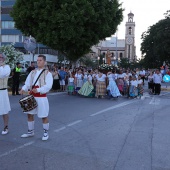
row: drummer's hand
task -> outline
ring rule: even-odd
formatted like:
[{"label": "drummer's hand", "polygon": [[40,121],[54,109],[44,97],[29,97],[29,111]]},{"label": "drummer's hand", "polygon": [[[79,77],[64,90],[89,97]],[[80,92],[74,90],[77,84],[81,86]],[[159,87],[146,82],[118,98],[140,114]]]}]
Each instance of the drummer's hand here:
[{"label": "drummer's hand", "polygon": [[19,92],[19,94],[23,95],[25,91],[21,89]]},{"label": "drummer's hand", "polygon": [[38,93],[37,89],[33,89],[32,92],[34,93]]}]

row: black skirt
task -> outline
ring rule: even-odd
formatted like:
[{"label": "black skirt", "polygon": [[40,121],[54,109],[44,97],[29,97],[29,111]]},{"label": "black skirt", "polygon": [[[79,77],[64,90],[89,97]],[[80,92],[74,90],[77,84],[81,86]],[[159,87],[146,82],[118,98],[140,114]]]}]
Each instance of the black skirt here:
[{"label": "black skirt", "polygon": [[52,89],[55,90],[59,90],[60,88],[60,84],[59,79],[55,79],[54,78],[53,83]]}]

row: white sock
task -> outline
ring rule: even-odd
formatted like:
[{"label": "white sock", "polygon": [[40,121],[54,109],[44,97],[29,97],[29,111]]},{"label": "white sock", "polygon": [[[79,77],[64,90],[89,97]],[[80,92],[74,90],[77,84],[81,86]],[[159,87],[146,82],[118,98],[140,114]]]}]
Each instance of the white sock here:
[{"label": "white sock", "polygon": [[45,123],[47,124],[43,124],[43,129],[48,131],[49,129],[49,123]]},{"label": "white sock", "polygon": [[30,121],[30,123],[28,120],[28,130],[34,130],[34,121]]}]

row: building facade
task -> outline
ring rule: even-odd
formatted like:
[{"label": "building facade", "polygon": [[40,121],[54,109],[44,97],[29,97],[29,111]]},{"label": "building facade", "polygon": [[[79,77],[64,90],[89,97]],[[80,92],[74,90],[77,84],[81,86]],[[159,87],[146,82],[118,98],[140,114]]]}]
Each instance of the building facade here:
[{"label": "building facade", "polygon": [[125,39],[118,39],[118,37],[116,35],[112,37],[107,38],[105,41],[100,41],[97,45],[92,47],[92,51],[95,53],[92,55],[97,56],[102,55],[104,58],[106,63],[106,54],[108,50],[109,50],[112,55],[112,63],[116,63],[122,59],[120,58],[126,58],[130,61],[129,62],[135,61],[137,59],[136,56],[135,36],[135,29],[134,14],[130,12],[128,15],[128,21],[126,22],[125,29]]},{"label": "building facade", "polygon": [[[14,4],[15,4],[15,0],[0,0],[0,7],[1,11],[0,16],[0,46],[2,45],[6,45],[11,43],[15,43],[14,47],[25,54],[24,60],[25,58],[26,62],[29,57],[31,62],[33,58],[27,56],[32,56],[28,54],[29,52],[24,49],[24,44],[23,44],[25,37],[19,30],[15,28],[15,24],[12,17],[11,18],[10,13],[12,9]],[[37,42],[37,48],[36,48],[34,53],[37,54],[43,54],[47,56],[47,61],[50,63],[59,61],[58,60],[58,51],[51,49],[41,44],[38,44]]]}]

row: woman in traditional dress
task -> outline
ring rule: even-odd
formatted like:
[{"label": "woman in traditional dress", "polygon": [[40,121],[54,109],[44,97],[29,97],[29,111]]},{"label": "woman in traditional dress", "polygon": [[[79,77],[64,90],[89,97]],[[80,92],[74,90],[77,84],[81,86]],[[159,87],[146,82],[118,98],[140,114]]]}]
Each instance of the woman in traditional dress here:
[{"label": "woman in traditional dress", "polygon": [[109,84],[107,88],[109,96],[114,98],[118,98],[120,95],[121,97],[121,95],[117,86],[114,80],[113,76],[111,72],[108,72],[107,77],[109,81]]},{"label": "woman in traditional dress", "polygon": [[78,92],[83,85],[83,75],[81,70],[79,70],[75,75],[75,82],[76,88],[76,92]]},{"label": "woman in traditional dress", "polygon": [[103,74],[100,70],[98,74],[96,77],[97,81],[96,88],[96,97],[99,98],[99,97],[104,98],[104,97],[106,94],[106,76],[107,75]]},{"label": "woman in traditional dress", "polygon": [[128,95],[129,87],[129,77],[133,75],[129,72],[129,71],[128,69],[124,75],[124,95]]},{"label": "woman in traditional dress", "polygon": [[143,87],[143,79],[142,81],[141,76],[138,76],[138,95],[139,97],[143,96],[143,90],[144,92]]},{"label": "woman in traditional dress", "polygon": [[94,88],[92,84],[92,77],[90,73],[91,73],[91,70],[89,70],[88,73],[89,73],[87,77],[87,80],[78,92],[79,94],[85,96],[89,96],[92,91]]},{"label": "woman in traditional dress", "polygon": [[88,72],[86,71],[84,71],[83,82],[83,84],[87,82],[88,80]]},{"label": "woman in traditional dress", "polygon": [[124,96],[124,75],[122,71],[123,70],[120,70],[118,75],[117,84],[119,90],[122,96],[123,94]]}]

